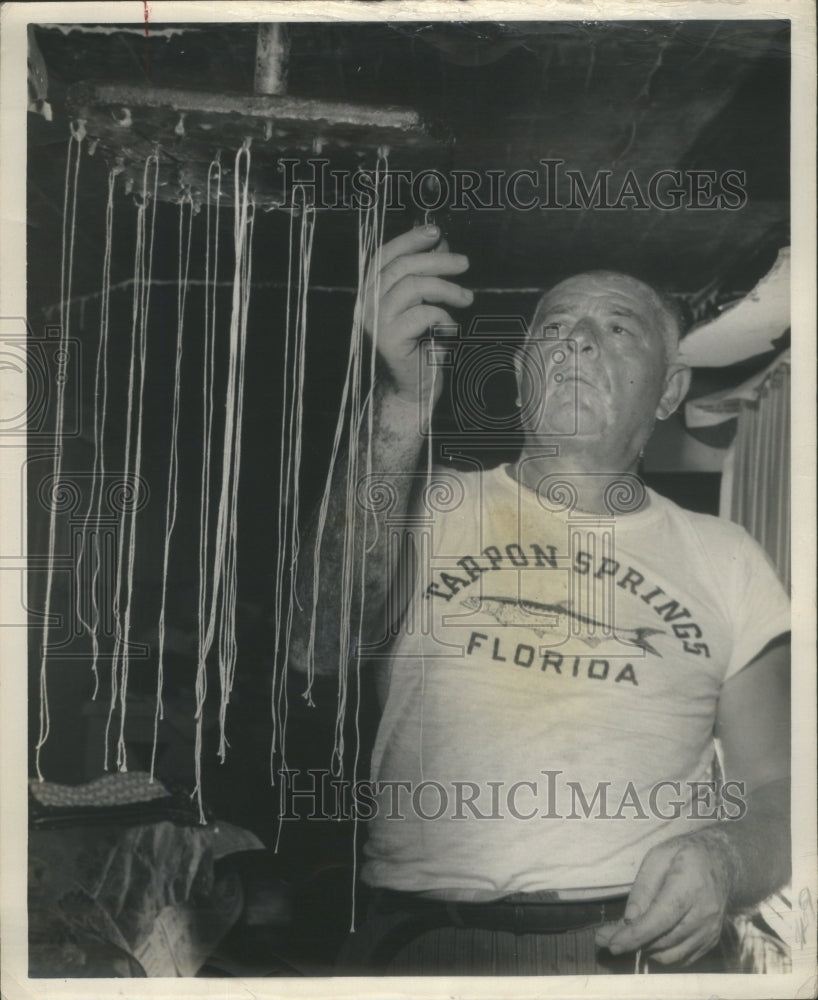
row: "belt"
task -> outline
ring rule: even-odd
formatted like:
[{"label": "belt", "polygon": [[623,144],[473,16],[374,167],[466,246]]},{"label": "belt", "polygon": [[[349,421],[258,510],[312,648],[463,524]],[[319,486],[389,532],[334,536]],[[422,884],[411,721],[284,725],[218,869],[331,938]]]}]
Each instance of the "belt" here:
[{"label": "belt", "polygon": [[404,913],[420,919],[431,928],[448,926],[510,932],[515,934],[536,933],[562,933],[621,919],[624,915],[627,896],[612,897],[600,900],[537,902],[499,900],[490,902],[448,902],[399,891],[382,889],[374,892],[373,905],[383,914]]}]

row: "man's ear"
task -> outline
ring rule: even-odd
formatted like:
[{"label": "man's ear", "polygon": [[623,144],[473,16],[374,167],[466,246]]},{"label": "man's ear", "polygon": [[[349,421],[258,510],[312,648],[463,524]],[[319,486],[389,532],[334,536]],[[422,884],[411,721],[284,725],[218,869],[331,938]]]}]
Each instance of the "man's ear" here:
[{"label": "man's ear", "polygon": [[665,386],[656,411],[657,418],[664,421],[675,412],[685,397],[689,389],[691,378],[691,369],[686,365],[679,363],[674,363],[669,366],[665,379]]}]

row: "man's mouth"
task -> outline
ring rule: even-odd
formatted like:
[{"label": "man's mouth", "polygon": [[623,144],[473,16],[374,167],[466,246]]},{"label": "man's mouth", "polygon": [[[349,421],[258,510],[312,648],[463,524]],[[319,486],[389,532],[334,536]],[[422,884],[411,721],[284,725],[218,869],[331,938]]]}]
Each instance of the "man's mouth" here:
[{"label": "man's mouth", "polygon": [[596,384],[583,375],[572,372],[557,372],[554,376],[554,381],[558,383],[579,383],[595,389],[597,388]]}]

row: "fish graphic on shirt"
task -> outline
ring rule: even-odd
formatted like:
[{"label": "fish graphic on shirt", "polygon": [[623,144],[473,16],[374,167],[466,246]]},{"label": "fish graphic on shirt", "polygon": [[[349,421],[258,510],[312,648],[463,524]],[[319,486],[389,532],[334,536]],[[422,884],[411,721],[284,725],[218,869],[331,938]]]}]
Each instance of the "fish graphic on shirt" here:
[{"label": "fish graphic on shirt", "polygon": [[[469,597],[462,599],[461,604],[470,610],[477,611],[482,610],[503,625],[521,625],[531,629],[538,637],[545,638],[553,634],[551,630],[558,627],[561,616],[567,616],[587,626],[606,631],[609,635],[580,634],[576,637],[593,649],[612,635],[625,644],[637,647],[661,658],[661,653],[647,640],[650,635],[665,634],[664,630],[648,627],[614,629],[609,625],[572,610],[569,602],[546,604],[523,599],[515,599],[501,596]],[[542,619],[552,615],[553,622],[543,621],[537,623],[536,618]]]}]

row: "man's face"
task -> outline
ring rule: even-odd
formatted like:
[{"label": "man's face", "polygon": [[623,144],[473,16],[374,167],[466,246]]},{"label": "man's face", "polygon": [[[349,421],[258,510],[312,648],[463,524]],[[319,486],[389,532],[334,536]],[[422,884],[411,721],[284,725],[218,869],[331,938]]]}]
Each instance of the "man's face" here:
[{"label": "man's face", "polygon": [[542,299],[536,312],[530,338],[524,347],[518,374],[524,425],[530,436],[565,435],[602,438],[624,446],[632,439],[642,438],[655,421],[665,387],[668,349],[664,319],[658,299],[648,287],[625,275],[579,275],[561,282]]}]

